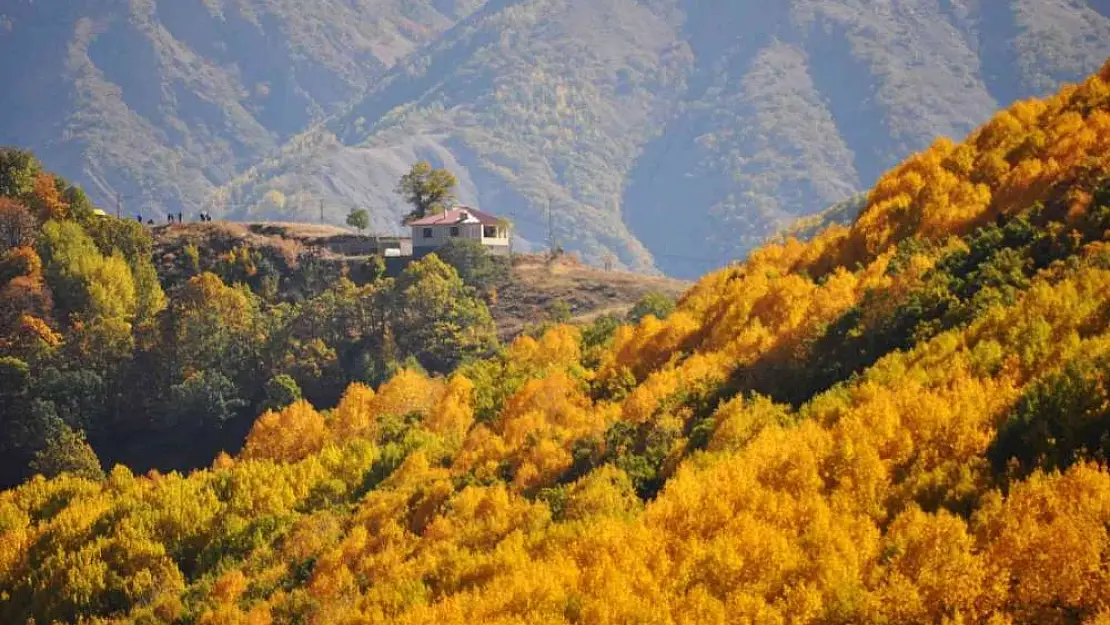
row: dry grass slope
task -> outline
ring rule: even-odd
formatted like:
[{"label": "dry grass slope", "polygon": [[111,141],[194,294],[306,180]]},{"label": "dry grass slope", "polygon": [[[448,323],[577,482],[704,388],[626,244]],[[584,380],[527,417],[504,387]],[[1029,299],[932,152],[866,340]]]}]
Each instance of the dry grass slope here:
[{"label": "dry grass slope", "polygon": [[691,284],[681,280],[621,271],[608,271],[583,264],[571,256],[549,261],[544,256],[518,256],[513,265],[512,282],[498,292],[497,302],[490,309],[498,325],[502,339],[508,339],[519,334],[527,324],[542,321],[555,302],[564,302],[569,306],[574,324],[587,323],[600,315],[609,314],[623,315],[647,293],[656,291],[678,298]]}]

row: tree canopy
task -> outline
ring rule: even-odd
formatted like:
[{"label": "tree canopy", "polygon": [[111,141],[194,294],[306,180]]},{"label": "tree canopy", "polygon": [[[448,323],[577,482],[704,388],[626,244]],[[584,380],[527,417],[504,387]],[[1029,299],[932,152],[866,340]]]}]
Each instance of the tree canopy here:
[{"label": "tree canopy", "polygon": [[[0,176],[18,196],[0,196],[0,369],[11,375],[0,395],[5,422],[0,438],[0,485],[9,486],[30,475],[35,454],[56,443],[52,453],[80,448],[75,435],[109,465],[122,461],[137,468],[188,469],[207,465],[216,451],[236,448],[244,430],[262,409],[281,409],[303,398],[319,405],[334,405],[351,382],[379,383],[407,365],[446,375],[462,361],[490,353],[497,347],[496,330],[485,302],[448,266],[433,260],[415,264],[398,280],[387,279],[381,258],[366,267],[369,279],[361,287],[348,280],[340,266],[312,250],[255,247],[241,240],[225,249],[189,242],[160,259],[156,269],[151,231],[133,220],[94,215],[83,193],[47,172],[28,153],[8,151],[0,161]],[[353,222],[369,217],[364,211],[353,215]]]},{"label": "tree canopy", "polygon": [[355,209],[347,216],[346,221],[347,225],[357,229],[360,232],[369,227],[369,213],[363,209]]},{"label": "tree canopy", "polygon": [[458,181],[453,174],[445,169],[435,169],[428,161],[418,161],[399,181],[396,191],[412,207],[412,211],[405,218],[405,222],[441,213],[448,209],[455,199],[454,193]]}]

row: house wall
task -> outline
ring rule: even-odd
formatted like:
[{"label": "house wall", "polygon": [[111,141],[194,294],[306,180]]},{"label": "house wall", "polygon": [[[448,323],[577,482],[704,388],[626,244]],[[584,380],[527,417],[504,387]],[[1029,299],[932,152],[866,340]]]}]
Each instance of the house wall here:
[{"label": "house wall", "polygon": [[459,228],[459,237],[450,236],[451,225],[442,225],[428,226],[432,231],[432,237],[424,238],[423,233],[424,227],[412,226],[411,255],[418,260],[456,238],[477,241],[481,243],[489,249],[491,253],[498,255],[509,255],[510,235],[507,229],[502,229],[501,233],[505,236],[495,237],[484,237],[484,229],[482,223],[464,223],[454,225]]},{"label": "house wall", "polygon": [[[481,224],[470,224],[465,223],[453,225],[439,225],[424,227],[412,226],[412,243],[414,252],[420,248],[439,248],[454,238],[460,238],[478,241],[482,241],[482,233]],[[450,232],[452,227],[459,227],[459,237],[451,237]],[[425,228],[431,229],[433,237],[425,238],[423,233]]]}]

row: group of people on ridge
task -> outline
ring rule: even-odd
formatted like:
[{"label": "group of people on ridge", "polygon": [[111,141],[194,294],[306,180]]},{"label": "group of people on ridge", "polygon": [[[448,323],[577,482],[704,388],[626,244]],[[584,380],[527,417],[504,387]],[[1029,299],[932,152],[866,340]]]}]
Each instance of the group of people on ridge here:
[{"label": "group of people on ridge", "polygon": [[[176,223],[180,224],[183,223],[183,212],[175,213],[167,213],[167,222],[171,224]],[[212,216],[206,211],[201,211],[198,216],[199,220],[202,222],[212,222]],[[137,213],[136,218],[140,224],[144,223],[143,216]],[[146,225],[154,225],[154,220],[151,218],[146,221]]]}]

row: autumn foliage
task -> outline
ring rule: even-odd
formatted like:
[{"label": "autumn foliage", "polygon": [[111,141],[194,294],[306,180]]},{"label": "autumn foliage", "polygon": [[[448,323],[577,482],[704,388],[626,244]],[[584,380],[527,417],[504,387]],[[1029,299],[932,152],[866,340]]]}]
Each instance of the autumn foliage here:
[{"label": "autumn foliage", "polygon": [[[1110,622],[1110,390],[1110,64],[1101,74],[1044,101],[1019,102],[960,144],[942,141],[884,176],[854,227],[828,230],[808,244],[793,240],[759,249],[746,263],[705,277],[665,319],[651,315],[609,333],[559,325],[438,378],[408,366],[378,385],[352,384],[330,410],[299,401],[258,417],[241,452],[196,472],[137,476],[119,466],[103,478],[36,478],[0,496],[0,622],[265,624],[480,623],[917,623],[1050,624]],[[242,294],[204,277],[189,284],[198,301],[221,308],[237,344],[253,335]],[[190,354],[191,325],[173,319],[206,319],[207,309],[184,297],[166,322]],[[24,251],[20,275],[33,282],[40,270]],[[220,352],[201,350],[189,358],[200,370]],[[111,258],[103,257],[95,275],[111,276]],[[131,306],[103,313],[132,320]]]}]

